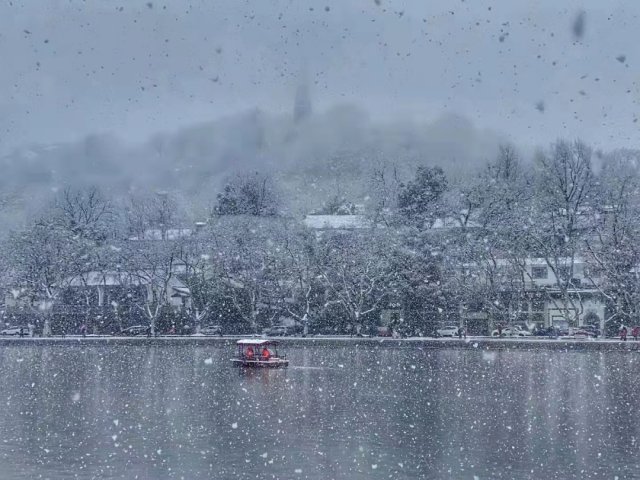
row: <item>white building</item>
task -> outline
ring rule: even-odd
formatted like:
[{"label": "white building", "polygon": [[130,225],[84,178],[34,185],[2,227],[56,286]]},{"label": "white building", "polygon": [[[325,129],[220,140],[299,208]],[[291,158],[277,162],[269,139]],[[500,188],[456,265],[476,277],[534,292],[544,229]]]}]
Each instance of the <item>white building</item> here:
[{"label": "white building", "polygon": [[603,325],[606,313],[606,306],[598,285],[599,278],[591,273],[585,259],[578,257],[548,260],[544,258],[528,258],[516,261],[501,259],[483,266],[482,264],[465,264],[459,274],[471,281],[471,285],[492,285],[496,299],[496,308],[491,308],[492,312],[471,309],[465,313],[466,318],[477,325],[479,329],[489,330],[495,327],[492,323],[509,323],[513,321],[547,327],[551,326],[564,327],[591,324]]}]

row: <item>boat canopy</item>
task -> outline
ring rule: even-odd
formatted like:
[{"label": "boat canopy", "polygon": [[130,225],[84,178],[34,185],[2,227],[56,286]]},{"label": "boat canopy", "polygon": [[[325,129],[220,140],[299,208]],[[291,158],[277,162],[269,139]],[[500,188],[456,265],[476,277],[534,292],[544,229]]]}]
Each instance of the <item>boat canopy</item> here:
[{"label": "boat canopy", "polygon": [[277,345],[278,342],[272,340],[258,339],[242,339],[237,342],[237,345]]}]

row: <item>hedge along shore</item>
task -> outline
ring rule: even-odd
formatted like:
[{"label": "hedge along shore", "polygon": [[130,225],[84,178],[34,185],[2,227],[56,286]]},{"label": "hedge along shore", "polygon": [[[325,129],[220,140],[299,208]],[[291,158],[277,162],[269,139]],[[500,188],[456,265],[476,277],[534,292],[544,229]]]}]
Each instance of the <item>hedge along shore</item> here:
[{"label": "hedge along shore", "polygon": [[[508,351],[513,350],[599,351],[640,352],[640,341],[608,339],[595,340],[562,338],[556,339],[540,339],[469,337],[465,339],[452,338],[438,339],[421,337],[400,339],[373,337],[312,337],[288,337],[268,338],[277,341],[284,347],[324,346],[329,347],[340,346],[398,348],[414,348],[431,350],[442,349],[471,349]],[[203,336],[120,337],[116,336],[67,336],[65,337],[0,337],[0,347],[17,346],[115,346],[119,345],[134,346],[168,346],[193,345],[232,346],[241,338],[256,338],[248,336],[227,336],[223,337]]]}]

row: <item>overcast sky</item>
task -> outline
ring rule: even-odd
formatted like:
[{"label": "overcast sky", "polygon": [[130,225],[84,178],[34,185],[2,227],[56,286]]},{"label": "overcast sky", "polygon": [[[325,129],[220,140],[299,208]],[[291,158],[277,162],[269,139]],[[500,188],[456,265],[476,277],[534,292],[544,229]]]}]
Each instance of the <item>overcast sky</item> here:
[{"label": "overcast sky", "polygon": [[274,112],[290,111],[294,89],[305,76],[309,81],[316,110],[343,102],[360,104],[376,119],[432,119],[448,111],[468,116],[478,126],[504,132],[519,143],[545,144],[559,137],[582,137],[597,147],[639,147],[640,55],[639,26],[640,2],[589,0],[488,1],[466,0],[431,1],[351,0],[253,0],[136,1],[2,0],[0,11],[0,153],[30,142],[70,141],[90,133],[112,132],[128,141],[142,141],[155,131],[166,131],[255,107]]}]

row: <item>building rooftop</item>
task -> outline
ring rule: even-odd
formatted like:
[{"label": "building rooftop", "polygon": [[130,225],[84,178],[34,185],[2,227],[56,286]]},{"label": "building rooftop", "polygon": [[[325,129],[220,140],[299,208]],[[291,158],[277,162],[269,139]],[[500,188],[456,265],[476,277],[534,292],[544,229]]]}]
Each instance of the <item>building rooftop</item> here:
[{"label": "building rooftop", "polygon": [[363,215],[306,215],[303,221],[305,225],[309,228],[317,230],[349,230],[369,228],[371,224],[370,220]]}]

